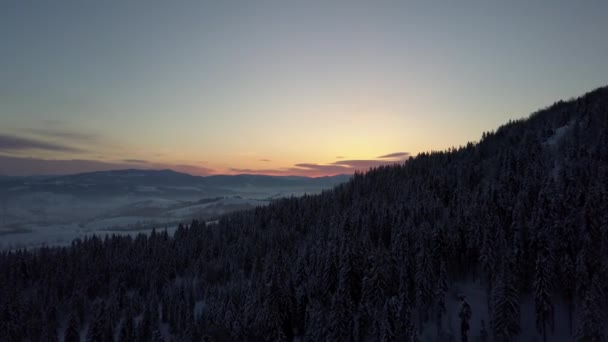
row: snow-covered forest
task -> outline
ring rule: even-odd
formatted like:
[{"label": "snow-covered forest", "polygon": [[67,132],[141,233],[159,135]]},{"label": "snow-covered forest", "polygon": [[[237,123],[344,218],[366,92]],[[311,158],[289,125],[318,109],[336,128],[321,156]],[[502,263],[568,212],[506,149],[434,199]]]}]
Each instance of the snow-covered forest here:
[{"label": "snow-covered forest", "polygon": [[216,224],[206,225],[195,220],[177,229],[173,237],[160,229],[148,235],[77,239],[69,246],[0,253],[0,340],[13,341],[363,341],[606,341],[608,286],[608,88],[601,88],[575,100],[557,103],[522,120],[511,122],[482,136],[481,141],[450,149],[420,154],[401,165],[382,167],[354,175],[349,182],[318,194],[277,200],[265,207],[224,215]]}]

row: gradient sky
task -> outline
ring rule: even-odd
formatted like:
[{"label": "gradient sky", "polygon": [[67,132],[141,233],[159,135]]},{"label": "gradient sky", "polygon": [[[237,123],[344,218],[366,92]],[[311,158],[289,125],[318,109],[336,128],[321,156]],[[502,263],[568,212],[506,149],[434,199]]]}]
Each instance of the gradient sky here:
[{"label": "gradient sky", "polygon": [[129,167],[148,168],[170,168],[195,174],[248,173],[319,175],[350,172],[381,163],[394,162],[423,151],[444,149],[478,140],[482,132],[491,130],[511,119],[521,118],[560,99],[568,99],[608,83],[608,1],[416,1],[81,1],[10,1],[0,1],[0,175],[55,174]]}]

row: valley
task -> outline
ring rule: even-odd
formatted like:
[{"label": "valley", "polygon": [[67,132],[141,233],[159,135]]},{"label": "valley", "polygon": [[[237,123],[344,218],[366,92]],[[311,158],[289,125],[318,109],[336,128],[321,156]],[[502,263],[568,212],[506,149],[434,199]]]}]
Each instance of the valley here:
[{"label": "valley", "polygon": [[129,234],[149,231],[153,229],[173,231],[179,223],[195,219],[209,221],[229,212],[250,209],[268,204],[273,200],[286,197],[317,193],[347,180],[348,176],[340,176],[316,178],[298,177],[279,177],[248,175],[197,177],[168,170],[120,170],[56,177],[8,177],[0,179],[0,249],[8,250],[57,245],[69,245],[73,239],[95,234],[101,236],[115,234]]}]

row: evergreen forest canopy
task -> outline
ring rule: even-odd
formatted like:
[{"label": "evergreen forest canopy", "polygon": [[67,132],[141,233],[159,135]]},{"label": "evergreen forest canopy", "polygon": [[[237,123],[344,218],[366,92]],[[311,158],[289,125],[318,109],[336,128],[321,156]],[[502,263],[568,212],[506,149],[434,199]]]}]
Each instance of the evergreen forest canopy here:
[{"label": "evergreen forest canopy", "polygon": [[[278,200],[265,207],[225,215],[214,225],[196,221],[180,227],[173,236],[159,230],[150,235],[94,237],[74,241],[71,246],[12,251],[0,253],[0,336],[6,341],[159,341],[163,340],[190,341],[404,341],[449,340],[514,341],[528,335],[544,340],[605,341],[608,291],[608,86],[571,101],[557,103],[522,120],[512,121],[493,132],[483,134],[480,142],[436,152],[422,153],[400,165],[381,167],[355,174],[350,181],[318,195]],[[473,303],[466,286],[481,286],[483,303]],[[563,315],[566,327],[555,323]],[[564,336],[555,335],[560,328],[568,333]]]}]

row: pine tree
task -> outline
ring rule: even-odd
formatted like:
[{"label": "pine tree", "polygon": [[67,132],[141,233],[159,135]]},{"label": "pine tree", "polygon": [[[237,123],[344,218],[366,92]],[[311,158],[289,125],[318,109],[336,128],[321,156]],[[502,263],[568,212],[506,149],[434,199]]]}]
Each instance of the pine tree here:
[{"label": "pine tree", "polygon": [[549,266],[544,256],[539,255],[536,263],[535,292],[535,301],[536,323],[537,328],[543,337],[543,342],[547,342],[547,321],[552,325],[553,317],[553,305],[551,301],[551,277],[549,274]]},{"label": "pine tree", "polygon": [[411,313],[412,307],[410,299],[410,293],[409,289],[411,280],[408,273],[407,268],[403,268],[400,272],[400,278],[398,302],[398,307],[396,335],[397,340],[401,340],[408,341],[415,332],[416,328],[412,322]]},{"label": "pine tree", "polygon": [[562,271],[561,272],[562,287],[566,301],[567,301],[568,319],[569,331],[571,335],[573,332],[573,324],[574,298],[576,291],[576,283],[575,266],[567,252],[564,256],[561,266]]},{"label": "pine tree", "polygon": [[586,293],[581,310],[580,309],[576,333],[576,341],[585,342],[601,342],[605,341],[604,331],[604,325],[605,321],[600,304],[600,300],[601,286],[595,277]]},{"label": "pine tree", "polygon": [[493,293],[493,300],[492,323],[495,336],[498,341],[509,341],[520,332],[520,310],[519,297],[517,288],[513,282],[507,267],[503,267],[505,268],[496,283]]},{"label": "pine tree", "polygon": [[40,342],[58,342],[57,330],[55,325],[53,324],[48,324],[51,322],[46,322],[43,328],[41,333]]},{"label": "pine tree", "polygon": [[464,295],[460,295],[460,301],[461,299],[459,315],[460,321],[460,326],[461,342],[468,342],[468,333],[470,329],[470,320],[472,316],[472,310],[469,303]]},{"label": "pine tree", "polygon": [[448,289],[447,277],[447,273],[445,267],[445,263],[441,261],[439,276],[435,293],[435,301],[437,316],[437,331],[439,335],[442,329],[443,323],[443,316],[446,312],[446,293]]},{"label": "pine tree", "polygon": [[137,341],[142,342],[149,342],[151,339],[154,326],[157,322],[152,317],[152,315],[148,308],[144,312],[143,319],[139,324],[137,328]]},{"label": "pine tree", "polygon": [[104,308],[100,304],[100,308],[97,310],[97,314],[94,319],[91,323],[87,332],[86,339],[87,342],[104,342],[113,341],[113,333],[112,328],[109,322],[107,321]]},{"label": "pine tree", "polygon": [[72,315],[69,321],[68,326],[64,334],[64,342],[80,342],[80,326],[77,319],[75,315]]},{"label": "pine tree", "polygon": [[487,329],[486,328],[486,324],[484,320],[482,318],[481,322],[480,337],[481,342],[488,342],[489,338]]},{"label": "pine tree", "polygon": [[152,335],[151,342],[164,342],[164,338],[163,338],[161,333],[160,332],[157,328],[155,328],[152,333]]},{"label": "pine tree", "polygon": [[394,326],[391,322],[391,319],[389,318],[390,308],[389,300],[386,300],[383,310],[379,312],[379,314],[376,318],[376,336],[378,339],[378,341],[385,342],[390,342],[395,341],[395,335]]},{"label": "pine tree", "polygon": [[119,339],[120,341],[129,342],[136,342],[137,340],[137,336],[133,322],[133,318],[129,316],[127,316],[124,321],[122,327],[120,331]]},{"label": "pine tree", "polygon": [[[495,237],[491,236],[491,229],[486,229],[483,233],[483,238],[480,253],[479,259],[483,273],[485,277],[484,279],[488,285],[488,289],[492,288],[493,284],[493,276],[495,272],[494,269],[496,264],[495,245]],[[488,308],[491,304],[490,301],[490,297],[489,292],[487,296],[488,300]]]},{"label": "pine tree", "polygon": [[351,334],[353,329],[354,305],[351,297],[349,280],[351,276],[352,271],[349,252],[341,256],[338,289],[333,297],[330,315],[330,329],[329,327],[330,334],[327,340],[336,341],[346,341],[351,339]]},{"label": "pine tree", "polygon": [[419,326],[421,329],[424,322],[428,321],[428,314],[429,306],[432,306],[434,294],[434,288],[435,288],[432,277],[433,273],[432,267],[427,252],[421,249],[418,254],[419,265],[416,269],[415,281],[416,287],[416,293],[418,308],[420,313]]},{"label": "pine tree", "polygon": [[24,328],[19,317],[19,307],[13,302],[14,303],[6,304],[0,308],[0,334],[1,334],[11,341],[22,341],[25,335],[24,332]]}]

